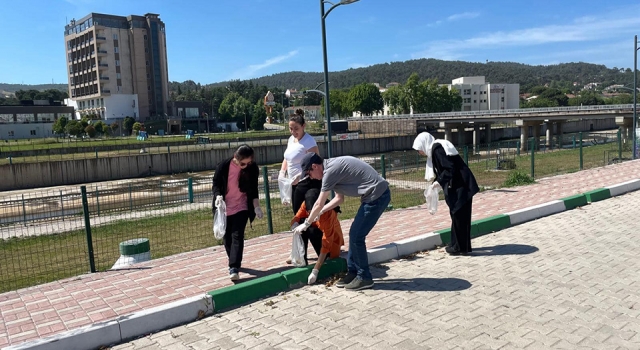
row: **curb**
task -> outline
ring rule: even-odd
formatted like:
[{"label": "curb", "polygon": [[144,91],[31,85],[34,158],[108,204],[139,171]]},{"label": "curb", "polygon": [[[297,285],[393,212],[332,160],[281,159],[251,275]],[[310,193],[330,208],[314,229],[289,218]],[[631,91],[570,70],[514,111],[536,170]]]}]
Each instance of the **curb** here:
[{"label": "curb", "polygon": [[[118,344],[140,336],[198,320],[215,312],[240,306],[285,291],[305,285],[313,265],[301,268],[294,268],[209,292],[204,295],[188,298],[154,308],[119,317],[114,320],[98,323],[45,338],[27,342],[4,348],[3,350],[35,349],[40,350],[66,350],[100,348],[106,344]],[[478,237],[537,219],[635,191],[640,190],[640,178],[534,206],[478,220],[472,222],[472,238]],[[441,229],[367,250],[370,265],[379,263],[441,246],[450,242],[451,229]],[[318,279],[320,280],[347,270],[346,260],[342,258],[326,260],[319,273]]]}]

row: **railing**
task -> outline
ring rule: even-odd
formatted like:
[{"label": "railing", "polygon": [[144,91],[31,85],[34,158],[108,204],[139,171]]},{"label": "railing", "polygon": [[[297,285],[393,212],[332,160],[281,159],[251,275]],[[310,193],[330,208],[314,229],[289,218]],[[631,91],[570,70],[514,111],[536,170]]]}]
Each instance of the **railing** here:
[{"label": "railing", "polygon": [[584,106],[559,107],[539,108],[527,108],[517,109],[495,110],[471,111],[432,113],[405,114],[393,115],[370,116],[358,117],[350,117],[346,119],[349,120],[388,119],[421,119],[430,118],[453,117],[467,117],[465,116],[475,117],[501,115],[499,116],[510,115],[523,115],[532,114],[555,113],[564,113],[595,112],[607,111],[619,113],[624,112],[632,112],[633,108],[633,104],[624,104],[620,105],[606,105]]},{"label": "railing", "polygon": [[[204,248],[220,244],[212,235],[212,174],[188,177],[173,176],[155,180],[134,180],[109,184],[99,183],[85,186],[43,189],[4,196],[0,203],[0,275],[0,293],[91,272],[109,270],[119,256],[118,243],[135,238],[150,238],[152,259]],[[622,142],[620,133],[580,133],[543,140],[538,144],[528,142],[523,152],[519,141],[499,142],[474,147],[461,147],[458,152],[468,164],[482,189],[519,185],[511,179],[526,177],[536,178],[588,169],[630,159],[630,150]],[[424,166],[426,159],[412,150],[361,157],[389,181],[392,194],[390,209],[413,207],[424,203],[422,193],[426,186],[424,179]],[[293,214],[291,207],[283,205],[279,197],[277,178],[280,164],[262,167],[259,182],[260,200],[266,219],[254,221],[245,234],[247,239],[288,230]],[[360,204],[358,198],[348,198],[341,206],[340,220],[353,218]]]}]

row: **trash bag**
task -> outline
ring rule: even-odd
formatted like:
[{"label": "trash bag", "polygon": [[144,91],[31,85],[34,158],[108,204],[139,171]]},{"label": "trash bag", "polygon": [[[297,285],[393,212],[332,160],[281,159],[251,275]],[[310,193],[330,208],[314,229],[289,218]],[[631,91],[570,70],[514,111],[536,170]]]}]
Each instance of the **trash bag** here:
[{"label": "trash bag", "polygon": [[296,267],[303,267],[307,265],[304,258],[305,250],[303,240],[300,234],[293,234],[292,250],[291,257],[292,265]]},{"label": "trash bag", "polygon": [[223,239],[226,231],[227,218],[226,215],[226,203],[223,201],[217,209],[214,215],[213,231],[216,239]]},{"label": "trash bag", "polygon": [[291,203],[292,191],[292,180],[286,177],[284,178],[279,178],[278,180],[278,184],[280,195],[281,201],[283,205],[290,205]]},{"label": "trash bag", "polygon": [[426,206],[430,214],[434,215],[437,211],[439,196],[438,192],[439,192],[438,188],[433,189],[431,185],[424,191],[424,195],[426,200]]}]

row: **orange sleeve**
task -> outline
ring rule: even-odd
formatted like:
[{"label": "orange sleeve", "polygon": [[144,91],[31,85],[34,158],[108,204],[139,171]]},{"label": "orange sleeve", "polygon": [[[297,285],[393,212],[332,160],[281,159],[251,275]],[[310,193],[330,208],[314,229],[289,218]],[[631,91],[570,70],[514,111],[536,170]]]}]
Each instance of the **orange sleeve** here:
[{"label": "orange sleeve", "polygon": [[296,214],[292,220],[290,224],[291,225],[295,224],[294,223],[294,222],[298,222],[303,219],[305,219],[309,216],[308,215],[304,201]]},{"label": "orange sleeve", "polygon": [[343,232],[342,232],[340,224],[337,217],[337,213],[333,210],[330,210],[322,215],[318,221],[318,228],[323,232],[321,253],[330,254],[330,257],[334,258],[340,255],[340,249],[344,244]]}]

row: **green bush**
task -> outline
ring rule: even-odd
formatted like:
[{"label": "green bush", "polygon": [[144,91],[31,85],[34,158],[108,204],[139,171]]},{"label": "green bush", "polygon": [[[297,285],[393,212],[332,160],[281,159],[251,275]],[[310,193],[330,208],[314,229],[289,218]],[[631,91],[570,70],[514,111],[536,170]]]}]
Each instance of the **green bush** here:
[{"label": "green bush", "polygon": [[511,171],[508,175],[502,187],[512,187],[531,184],[536,182],[534,179],[523,171]]}]

